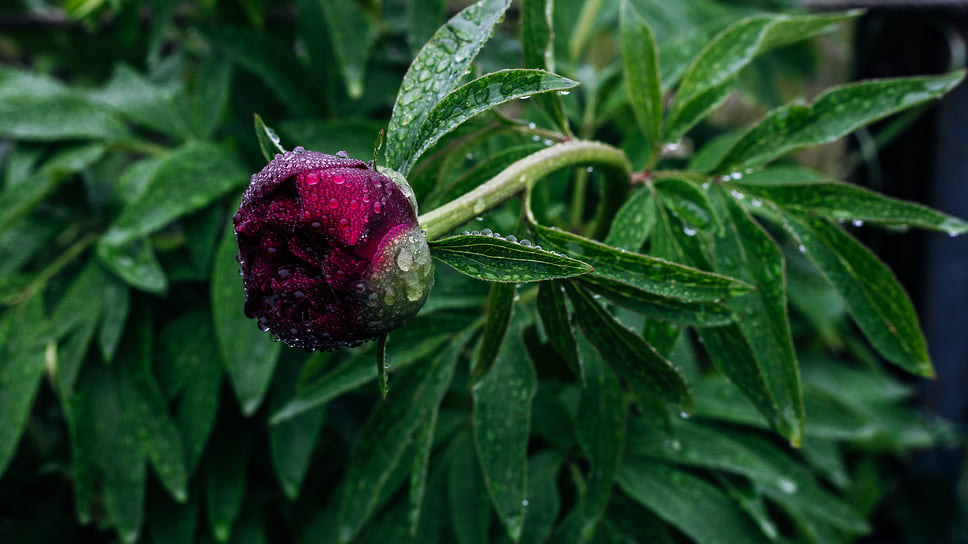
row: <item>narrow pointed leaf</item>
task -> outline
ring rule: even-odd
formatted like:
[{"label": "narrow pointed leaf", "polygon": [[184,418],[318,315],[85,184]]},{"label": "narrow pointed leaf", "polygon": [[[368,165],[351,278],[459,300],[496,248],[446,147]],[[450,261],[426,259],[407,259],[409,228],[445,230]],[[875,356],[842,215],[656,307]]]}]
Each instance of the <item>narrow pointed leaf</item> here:
[{"label": "narrow pointed leaf", "polygon": [[771,202],[780,207],[811,213],[840,221],[851,221],[890,226],[922,228],[944,232],[954,235],[968,232],[968,223],[956,218],[916,203],[890,198],[855,185],[833,182],[819,182],[815,183],[773,185],[741,185],[736,189],[749,194],[751,198]]},{"label": "narrow pointed leaf", "polygon": [[245,186],[249,176],[234,154],[212,143],[197,142],[188,144],[167,154],[146,188],[136,199],[127,205],[102,238],[101,245],[119,246],[151,233],[177,218],[206,206],[214,200],[232,190]]},{"label": "narrow pointed leaf", "polygon": [[[555,72],[554,51],[554,32],[552,18],[554,10],[554,0],[525,0],[521,6],[522,49],[523,65],[527,68],[544,70],[551,72]],[[562,132],[569,133],[569,126],[560,94],[551,93],[538,95],[535,99],[539,106],[544,109]]]},{"label": "narrow pointed leaf", "polygon": [[610,246],[634,252],[639,252],[650,234],[656,219],[655,205],[652,192],[647,188],[641,188],[633,191],[619,209],[612,223],[604,244]]},{"label": "narrow pointed leaf", "polygon": [[624,379],[631,389],[645,394],[654,396],[672,404],[687,412],[691,410],[691,399],[688,386],[683,377],[675,367],[661,356],[639,336],[617,321],[584,290],[570,284],[566,284],[566,289],[575,309],[576,316],[584,334],[618,375]]},{"label": "narrow pointed leaf", "polygon": [[489,294],[487,308],[487,318],[479,347],[471,368],[471,379],[474,383],[478,382],[490,372],[502,348],[511,321],[516,293],[516,289],[513,284],[493,283]]},{"label": "narrow pointed leaf", "polygon": [[561,507],[561,500],[557,482],[557,477],[563,461],[562,453],[554,450],[545,450],[531,456],[528,463],[528,512],[520,540],[520,544],[539,544],[547,541]]},{"label": "narrow pointed leaf", "polygon": [[247,464],[249,452],[249,438],[245,432],[237,427],[230,430],[221,426],[212,443],[209,461],[205,467],[204,489],[208,519],[212,534],[217,542],[224,543],[230,539],[240,514],[247,484]]},{"label": "narrow pointed leaf", "polygon": [[282,146],[280,138],[274,130],[266,125],[260,115],[253,113],[256,137],[261,151],[266,161],[271,161],[276,154],[287,152]]},{"label": "narrow pointed leaf", "polygon": [[687,535],[696,542],[713,543],[743,542],[751,544],[768,541],[753,523],[728,496],[713,485],[690,473],[653,460],[627,459],[618,471],[617,480],[623,491],[636,501]]},{"label": "narrow pointed leaf", "polygon": [[[299,497],[300,489],[309,467],[325,417],[326,405],[321,405],[287,421],[269,427],[269,445],[273,468],[281,486],[289,500],[294,501]],[[290,397],[299,380],[299,369],[294,367],[280,370],[286,375],[277,377],[274,381],[270,397],[270,410],[274,411]]]},{"label": "narrow pointed leaf", "polygon": [[410,475],[408,502],[409,507],[408,516],[409,532],[411,536],[416,536],[422,516],[427,486],[429,463],[433,448],[434,437],[439,413],[439,406],[434,406],[426,420],[422,422],[415,432],[413,440],[415,444],[415,453]]},{"label": "narrow pointed leaf", "polygon": [[490,372],[474,385],[472,391],[474,436],[485,481],[498,517],[512,541],[519,541],[525,520],[527,491],[527,450],[531,417],[531,403],[537,388],[537,377],[519,331],[515,330],[507,337]]},{"label": "narrow pointed leaf", "polygon": [[131,292],[129,287],[117,278],[113,277],[104,285],[100,294],[104,303],[104,309],[101,320],[98,336],[98,344],[105,361],[111,362],[121,339],[122,333],[130,313],[131,299]]},{"label": "narrow pointed leaf", "polygon": [[578,347],[575,336],[575,332],[570,320],[563,292],[563,286],[558,282],[540,282],[537,298],[537,309],[546,333],[552,345],[565,361],[574,374],[579,377],[580,381],[584,385],[584,374],[578,352]]},{"label": "narrow pointed leaf", "polygon": [[155,254],[153,245],[149,239],[145,238],[140,240],[135,240],[119,246],[103,244],[98,244],[96,248],[97,256],[106,267],[116,274],[129,285],[138,289],[152,293],[162,293],[168,288],[168,280]]},{"label": "narrow pointed leaf", "polygon": [[338,530],[340,542],[351,542],[373,513],[381,493],[392,473],[397,467],[410,440],[421,423],[425,421],[440,402],[452,379],[457,357],[463,345],[462,341],[450,342],[427,364],[410,366],[396,373],[387,399],[376,406],[361,430],[354,445],[346,477],[347,485],[340,508]]},{"label": "narrow pointed leaf", "polygon": [[236,261],[237,247],[233,231],[230,224],[223,234],[222,240],[216,253],[211,290],[215,338],[226,372],[244,414],[251,415],[257,410],[267,389],[281,349],[281,343],[271,341],[269,335],[259,330],[253,320],[246,318],[242,311],[245,296]]},{"label": "narrow pointed leaf", "polygon": [[[757,16],[737,22],[717,35],[695,59],[683,75],[670,116],[671,119],[688,119],[692,124],[699,119],[695,114],[682,116],[682,112],[689,110],[695,111],[704,109],[702,102],[711,102],[710,93],[714,88],[717,100],[721,101],[735,81],[735,76],[753,61],[755,57],[771,49],[801,40],[829,29],[836,23],[857,16],[860,12],[850,12],[843,14],[788,16]],[[682,135],[685,131],[681,120],[678,125],[672,123],[667,129],[667,133]]]},{"label": "narrow pointed leaf", "polygon": [[767,233],[720,187],[710,192],[720,224],[715,241],[715,264],[717,271],[743,279],[756,286],[756,291],[745,296],[732,298],[726,302],[742,318],[736,322],[748,341],[778,409],[779,420],[773,419],[778,431],[795,444],[801,443],[804,415],[802,386],[786,309],[786,287],[785,262],[779,249]]},{"label": "narrow pointed leaf", "polygon": [[542,70],[508,69],[485,75],[466,84],[446,95],[432,108],[417,134],[416,145],[412,153],[406,157],[402,167],[404,173],[429,149],[442,137],[469,119],[483,112],[510,101],[537,94],[570,89],[575,87],[580,83]]},{"label": "narrow pointed leaf", "polygon": [[639,14],[629,0],[621,1],[620,28],[623,64],[623,72],[630,102],[639,125],[646,139],[646,145],[653,147],[649,157],[657,151],[663,114],[658,49],[654,33],[647,22]]},{"label": "narrow pointed leaf", "polygon": [[517,283],[572,277],[592,272],[592,267],[584,262],[545,250],[496,237],[480,235],[458,235],[429,243],[434,257],[469,276],[486,281]]},{"label": "narrow pointed leaf", "polygon": [[389,167],[406,175],[409,169],[409,157],[417,144],[416,135],[435,106],[456,87],[484,44],[490,37],[494,27],[503,17],[505,11],[510,4],[510,0],[480,0],[457,14],[435,33],[414,59],[405,75],[396,99],[388,130],[387,141],[387,162]]},{"label": "narrow pointed leaf", "polygon": [[590,275],[579,279],[579,283],[590,291],[602,296],[619,305],[652,318],[675,323],[704,327],[724,325],[733,321],[736,317],[733,311],[724,303],[712,301],[693,301],[654,294],[627,283]]},{"label": "narrow pointed leaf", "polygon": [[45,353],[44,329],[45,328],[43,304],[39,295],[35,296],[17,308],[6,313],[0,324],[0,346],[3,356],[0,360],[0,476],[4,473],[14,454],[27,422],[44,371]]},{"label": "narrow pointed leaf", "polygon": [[913,373],[929,377],[934,375],[923,335],[911,301],[887,266],[855,239],[828,220],[784,210],[783,215],[785,224],[799,242],[808,256],[843,299],[848,311],[870,342],[884,357]]},{"label": "narrow pointed leaf", "polygon": [[537,225],[532,225],[542,244],[552,247],[587,263],[594,267],[592,274],[614,280],[628,283],[652,293],[689,300],[714,301],[749,291],[752,287],[740,280],[703,271],[668,261],[614,248],[593,240],[559,230]]},{"label": "narrow pointed leaf", "polygon": [[735,87],[737,79],[733,77],[725,80],[714,86],[710,87],[680,108],[671,113],[666,122],[665,126],[664,141],[676,142],[683,138],[689,130],[725,102]]},{"label": "narrow pointed leaf", "polygon": [[465,432],[462,437],[456,438],[455,451],[448,466],[448,494],[451,524],[458,544],[487,544],[491,542],[490,535],[491,509],[490,498],[481,471],[472,437]]},{"label": "narrow pointed leaf", "polygon": [[365,68],[371,50],[378,36],[378,25],[355,0],[317,0],[322,9],[329,37],[346,86],[346,90],[350,98],[357,99],[362,96],[364,89]]},{"label": "narrow pointed leaf", "polygon": [[790,104],[772,111],[756,126],[743,135],[714,169],[718,172],[739,171],[766,163],[782,155],[835,140],[884,117],[937,98],[951,89],[963,79],[964,72],[954,72],[940,76],[901,78],[865,81],[834,88],[819,96],[812,106]]}]

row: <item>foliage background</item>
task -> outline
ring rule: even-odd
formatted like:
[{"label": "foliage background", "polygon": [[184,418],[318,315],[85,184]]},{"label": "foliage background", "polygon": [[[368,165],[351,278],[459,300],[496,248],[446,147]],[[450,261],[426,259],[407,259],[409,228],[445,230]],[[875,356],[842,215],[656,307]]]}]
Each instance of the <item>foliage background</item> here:
[{"label": "foliage background", "polygon": [[[321,540],[335,523],[343,490],[338,489],[359,429],[374,405],[377,388],[364,386],[283,425],[266,424],[298,386],[332,368],[372,358],[370,353],[305,355],[272,343],[241,315],[240,291],[224,226],[249,175],[265,164],[252,131],[252,112],[259,112],[292,145],[368,158],[378,131],[385,127],[403,74],[416,51],[445,19],[463,6],[444,2],[357,2],[345,13],[346,2],[173,2],[71,1],[62,5],[33,0],[3,14],[0,126],[4,191],[0,197],[0,295],[6,308],[1,326],[6,360],[32,360],[46,375],[25,388],[7,374],[3,400],[24,414],[23,438],[15,409],[4,409],[0,445],[9,464],[0,481],[0,540],[13,542],[142,540],[152,542]],[[876,521],[871,539],[918,541],[964,538],[966,518],[952,476],[961,430],[909,410],[911,388],[876,360],[843,318],[791,293],[799,348],[849,354],[877,372],[845,376],[846,383],[814,382],[831,404],[813,407],[829,441],[803,453],[821,485]],[[642,146],[621,104],[596,91],[615,84],[617,2],[558,1],[554,16],[559,73],[584,82],[564,103],[576,132],[623,146],[632,158]],[[796,96],[815,96],[814,75],[828,71],[822,46],[842,50],[852,37],[849,32],[823,44],[800,44],[767,54],[742,75],[738,93],[687,140],[695,149]],[[499,523],[475,516],[487,499],[447,489],[474,459],[466,429],[470,393],[449,392],[436,435],[445,447],[434,449],[423,519],[500,537]],[[447,193],[428,177],[439,169],[460,181],[485,157],[513,144],[537,149],[547,133],[489,116],[458,132],[447,143],[491,126],[501,134],[477,148],[455,147],[415,168],[411,178],[427,210]],[[683,2],[671,11],[644,0],[639,6],[669,19],[652,21],[659,43],[671,43],[684,28],[709,29],[761,10],[797,10],[791,2]],[[432,307],[463,310],[465,326],[481,316],[488,286],[442,270]],[[460,330],[427,312],[409,332],[401,332],[394,364],[418,359]],[[549,452],[531,462],[560,493],[562,513],[577,503],[586,463],[574,452],[564,465]],[[482,73],[521,65],[517,3],[478,59]],[[866,167],[858,181],[887,179],[862,139],[803,160],[843,176],[852,159]],[[714,471],[714,481],[744,498],[755,519],[778,519],[781,533],[803,539],[796,515],[779,513],[729,471]],[[554,442],[558,403],[537,402],[533,433],[538,443]],[[651,515],[623,495],[613,501],[611,540],[624,533],[621,521]],[[551,189],[541,212],[550,222],[574,213],[554,203],[572,201],[566,189]],[[669,439],[632,423],[628,448],[647,450]],[[512,205],[487,216],[480,226],[512,233],[516,211]],[[379,539],[381,528],[405,525],[406,511],[389,507],[365,538]],[[936,474],[924,460],[911,471],[911,449],[930,447],[944,460]],[[810,295],[830,297],[792,257],[790,266]],[[568,375],[560,361],[538,361],[538,374],[551,383]],[[825,407],[835,415],[860,390],[872,395],[849,407],[856,419],[822,418]],[[505,114],[548,126],[547,117],[517,105]],[[847,539],[863,531],[818,529],[819,538]],[[887,253],[899,236],[873,237],[864,239]],[[408,461],[390,477],[399,483],[410,477]],[[887,134],[901,130],[911,118],[880,127]],[[582,8],[600,6],[599,16],[582,20]],[[949,66],[915,67],[911,73],[941,72]],[[875,13],[860,23],[860,32],[877,26]],[[533,353],[543,340],[534,334],[525,337]],[[386,498],[407,506],[407,490]],[[676,362],[692,360],[686,346]],[[677,530],[655,529],[682,540]]]}]

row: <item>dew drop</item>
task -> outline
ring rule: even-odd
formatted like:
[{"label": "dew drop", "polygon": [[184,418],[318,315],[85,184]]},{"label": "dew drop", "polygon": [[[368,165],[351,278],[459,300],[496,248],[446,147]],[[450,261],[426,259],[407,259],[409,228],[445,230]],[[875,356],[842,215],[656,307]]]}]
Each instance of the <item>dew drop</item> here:
[{"label": "dew drop", "polygon": [[522,239],[519,243],[523,246],[527,247],[531,247],[532,245],[531,241],[527,239]]},{"label": "dew drop", "polygon": [[798,488],[795,482],[785,479],[779,479],[778,483],[780,490],[787,494],[792,494],[796,492]]},{"label": "dew drop", "polygon": [[730,194],[735,198],[741,200],[745,198],[745,195],[739,191],[735,190],[732,190]]},{"label": "dew drop", "polygon": [[861,220],[854,220],[853,219],[852,224],[854,227],[862,227],[864,224],[865,223]]},{"label": "dew drop", "polygon": [[517,242],[517,238],[513,235],[508,235],[505,239],[510,242]]},{"label": "dew drop", "polygon": [[696,235],[697,231],[696,229],[686,226],[684,226],[683,230],[684,234],[691,237]]},{"label": "dew drop", "polygon": [[359,201],[355,199],[354,199],[349,202],[349,208],[352,210],[356,210],[359,206]]},{"label": "dew drop", "polygon": [[532,130],[536,129],[537,125],[533,122],[529,122],[528,124],[528,128]]},{"label": "dew drop", "polygon": [[350,225],[349,220],[346,218],[341,218],[339,222],[339,227],[344,230],[348,229]]},{"label": "dew drop", "polygon": [[345,177],[341,175],[332,175],[331,180],[334,184],[339,185],[343,184],[345,181]]},{"label": "dew drop", "polygon": [[336,198],[332,198],[328,201],[328,205],[331,209],[335,209],[339,207],[339,202]]},{"label": "dew drop", "polygon": [[304,181],[305,185],[311,186],[312,185],[316,185],[319,181],[318,175],[314,172],[310,172],[306,174]]},{"label": "dew drop", "polygon": [[381,202],[377,201],[373,203],[373,207],[372,208],[374,213],[378,214],[382,212],[382,206]]},{"label": "dew drop", "polygon": [[798,248],[797,248],[800,253],[805,253],[806,251],[806,250],[805,246],[801,244],[802,245],[798,245]]},{"label": "dew drop", "polygon": [[491,236],[493,233],[492,229],[486,228],[481,231],[481,234],[487,236]]},{"label": "dew drop", "polygon": [[348,153],[344,150],[341,150],[337,152],[336,155],[337,156],[341,158],[349,158],[349,157]]},{"label": "dew drop", "polygon": [[680,411],[679,413],[679,417],[683,419],[687,419],[691,417],[691,416],[688,412],[684,411]]},{"label": "dew drop", "polygon": [[752,199],[751,202],[751,204],[755,207],[760,207],[762,206],[762,202],[760,200],[756,199]]}]

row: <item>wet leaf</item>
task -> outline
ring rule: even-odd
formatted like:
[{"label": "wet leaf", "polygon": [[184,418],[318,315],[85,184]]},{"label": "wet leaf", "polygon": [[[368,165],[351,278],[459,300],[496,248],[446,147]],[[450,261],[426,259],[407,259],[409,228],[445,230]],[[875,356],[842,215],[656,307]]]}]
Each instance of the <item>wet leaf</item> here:
[{"label": "wet leaf", "polygon": [[486,281],[513,283],[529,282],[571,277],[591,273],[592,267],[581,261],[560,255],[553,252],[497,237],[481,235],[459,235],[443,239],[429,242],[433,257],[472,277]]},{"label": "wet leaf", "polygon": [[455,451],[448,466],[448,494],[451,522],[458,544],[487,544],[491,542],[490,535],[491,507],[487,489],[482,476],[472,437],[466,433],[455,439]]},{"label": "wet leaf", "polygon": [[415,451],[410,477],[409,488],[409,509],[408,514],[409,534],[413,536],[417,534],[424,507],[425,495],[427,491],[427,483],[429,464],[432,451],[439,410],[439,406],[434,406],[426,420],[418,428],[414,435]]},{"label": "wet leaf", "polygon": [[911,372],[924,376],[935,376],[913,305],[893,274],[882,262],[854,238],[824,218],[813,217],[789,210],[782,210],[785,225],[797,239],[807,255],[842,298],[848,311],[869,341],[884,357]]},{"label": "wet leaf", "polygon": [[964,76],[963,71],[940,76],[903,78],[865,81],[837,87],[826,91],[810,106],[791,104],[773,110],[758,124],[742,136],[714,169],[718,172],[740,171],[766,163],[782,155],[835,140],[877,120],[941,96],[960,82]]},{"label": "wet leaf", "polygon": [[254,321],[246,317],[242,311],[245,297],[236,257],[238,251],[232,227],[230,223],[225,230],[215,257],[211,290],[215,338],[225,369],[244,415],[251,415],[257,410],[267,389],[281,349],[281,343],[271,341],[269,335],[259,330]]},{"label": "wet leaf", "polygon": [[205,491],[206,509],[212,534],[216,541],[222,543],[227,542],[232,535],[236,522],[240,515],[247,484],[247,466],[249,451],[249,436],[237,423],[234,429],[220,428],[212,442],[211,451],[205,466]]},{"label": "wet leaf", "polygon": [[487,319],[485,323],[484,330],[476,356],[471,364],[471,377],[472,383],[477,383],[490,372],[501,350],[511,322],[516,294],[516,288],[514,284],[492,283],[487,304]]},{"label": "wet leaf", "polygon": [[33,94],[29,88],[17,89],[11,93],[11,88],[4,86],[7,74],[0,74],[0,118],[0,136],[23,141],[49,141],[83,139],[118,141],[130,137],[123,122],[110,108],[64,88],[46,95]]},{"label": "wet leaf", "polygon": [[613,280],[603,277],[587,276],[579,279],[579,283],[587,289],[621,306],[650,317],[670,322],[705,327],[723,325],[731,322],[737,317],[726,304],[714,301],[692,301],[654,294],[627,283]]},{"label": "wet leaf", "polygon": [[818,215],[841,221],[850,221],[888,226],[924,228],[948,233],[954,235],[968,232],[968,223],[956,218],[916,203],[890,198],[855,185],[833,182],[814,182],[801,184],[767,185],[735,185],[736,190],[746,193],[753,199],[770,202],[780,207]]},{"label": "wet leaf", "polygon": [[688,386],[683,377],[675,367],[661,356],[639,336],[617,321],[583,289],[567,283],[566,290],[575,310],[575,314],[584,334],[618,375],[622,377],[630,388],[639,392],[659,398],[687,412],[691,410],[691,400]]},{"label": "wet leaf", "polygon": [[557,482],[557,478],[563,462],[563,458],[560,452],[553,450],[544,450],[531,456],[528,462],[528,473],[527,514],[520,541],[521,544],[539,544],[547,541],[556,520],[561,507],[561,500]]},{"label": "wet leaf", "polygon": [[[554,53],[554,32],[552,18],[552,14],[554,10],[554,0],[526,0],[522,3],[521,12],[521,34],[523,67],[544,70],[551,72],[555,72]],[[549,116],[559,130],[569,134],[569,126],[560,94],[551,93],[538,95],[535,99],[537,103]]]},{"label": "wet leaf", "polygon": [[459,352],[463,346],[463,341],[450,342],[427,364],[410,366],[396,373],[388,398],[377,405],[362,428],[354,445],[346,475],[347,486],[341,503],[339,521],[339,537],[341,542],[351,542],[373,513],[381,492],[400,461],[407,446],[420,424],[425,421],[439,404],[451,381]]},{"label": "wet leaf", "polygon": [[629,0],[624,0],[621,4],[620,25],[623,65],[623,72],[630,102],[639,125],[646,139],[646,145],[652,147],[650,158],[658,151],[663,114],[658,49],[654,33],[648,23],[636,10]]},{"label": "wet leaf", "polygon": [[752,287],[739,280],[707,272],[672,262],[611,247],[596,241],[563,231],[538,225],[532,225],[541,243],[585,262],[594,267],[593,275],[631,284],[646,291],[656,294],[690,300],[714,301],[749,291]]},{"label": "wet leaf", "polygon": [[584,374],[578,352],[578,347],[563,293],[563,286],[558,282],[540,282],[537,298],[537,309],[546,333],[551,344],[561,356],[572,371],[584,385]]},{"label": "wet leaf", "polygon": [[498,517],[512,541],[519,540],[525,522],[527,491],[527,450],[531,418],[531,403],[537,388],[537,378],[519,330],[512,330],[505,341],[490,372],[472,387],[474,436],[485,481]]},{"label": "wet leaf", "polygon": [[276,131],[266,125],[261,117],[257,114],[253,114],[256,137],[261,151],[266,161],[272,161],[276,154],[285,153],[287,150],[281,144],[280,138]]},{"label": "wet leaf", "polygon": [[395,102],[387,134],[387,163],[389,167],[407,176],[409,169],[409,157],[416,144],[416,135],[435,106],[455,88],[483,45],[490,37],[494,27],[503,17],[505,11],[510,4],[510,0],[480,0],[457,14],[435,33],[414,59],[405,75]]},{"label": "wet leaf", "polygon": [[[310,461],[315,450],[326,412],[326,405],[321,405],[291,419],[269,427],[269,445],[273,468],[281,486],[287,497],[292,501],[298,499],[303,481],[309,468]],[[297,384],[299,376],[299,368],[293,367],[279,370],[286,375],[275,378],[270,396],[270,411],[275,411],[291,396]]]},{"label": "wet leaf", "polygon": [[366,65],[371,49],[379,35],[377,23],[355,0],[317,0],[322,10],[333,50],[345,84],[347,93],[351,99],[358,99],[363,95]]},{"label": "wet leaf", "polygon": [[652,191],[644,187],[633,191],[619,209],[611,225],[610,230],[604,242],[605,245],[634,252],[639,252],[650,234],[656,219],[656,212]]},{"label": "wet leaf", "polygon": [[146,238],[139,240],[135,240],[119,246],[103,244],[96,245],[96,252],[102,263],[129,285],[135,288],[152,293],[161,293],[168,289],[168,281],[155,254],[153,246],[150,240]]},{"label": "wet leaf", "polygon": [[5,314],[0,322],[0,347],[2,355],[0,359],[0,476],[4,473],[13,457],[29,416],[44,372],[46,340],[44,334],[47,325],[44,314],[43,303],[39,295],[35,296]]}]

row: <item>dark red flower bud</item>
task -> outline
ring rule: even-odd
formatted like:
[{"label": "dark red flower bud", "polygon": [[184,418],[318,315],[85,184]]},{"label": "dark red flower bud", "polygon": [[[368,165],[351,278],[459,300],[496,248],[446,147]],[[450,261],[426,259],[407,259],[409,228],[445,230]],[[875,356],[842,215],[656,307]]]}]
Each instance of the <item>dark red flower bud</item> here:
[{"label": "dark red flower bud", "polygon": [[355,346],[401,326],[421,308],[433,284],[433,269],[429,249],[417,221],[412,189],[400,175],[348,157],[342,151],[336,156],[304,150],[298,146],[295,151],[279,154],[261,171],[253,176],[234,219],[241,268],[246,294],[245,315],[258,320],[258,325],[291,346],[312,350],[330,350]]}]

